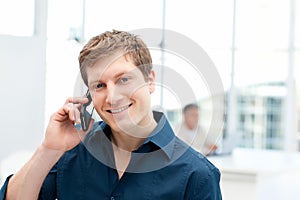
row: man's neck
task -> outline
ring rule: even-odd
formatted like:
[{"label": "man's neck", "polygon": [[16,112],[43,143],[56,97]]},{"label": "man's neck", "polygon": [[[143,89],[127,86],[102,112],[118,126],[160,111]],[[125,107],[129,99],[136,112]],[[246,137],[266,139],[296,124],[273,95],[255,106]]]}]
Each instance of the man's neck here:
[{"label": "man's neck", "polygon": [[140,134],[144,137],[135,137],[131,135],[128,133],[112,131],[111,140],[112,142],[114,155],[115,159],[115,163],[118,174],[120,180],[126,170],[131,158],[131,152],[138,149],[144,142],[149,135],[150,135],[157,125],[154,119],[150,126],[145,130],[145,129],[134,130],[134,133],[142,133]]},{"label": "man's neck", "polygon": [[147,127],[138,127],[138,126],[131,130],[127,132],[121,131],[116,131],[112,130],[112,134],[111,139],[113,143],[116,147],[121,149],[127,151],[131,152],[139,148],[144,142],[149,135],[150,135],[157,125],[156,121],[153,118]]},{"label": "man's neck", "polygon": [[114,132],[112,133],[112,137],[111,139],[113,144],[116,148],[131,152],[139,148],[139,146],[141,146],[146,138],[140,138],[134,137],[128,134],[121,132]]}]

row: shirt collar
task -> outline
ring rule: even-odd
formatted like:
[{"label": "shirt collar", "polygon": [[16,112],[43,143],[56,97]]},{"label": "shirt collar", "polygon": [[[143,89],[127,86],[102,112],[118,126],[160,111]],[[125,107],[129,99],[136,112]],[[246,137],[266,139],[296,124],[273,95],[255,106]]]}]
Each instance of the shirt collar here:
[{"label": "shirt collar", "polygon": [[155,111],[153,111],[154,119],[156,120],[157,124],[156,128],[155,128],[149,136],[144,142],[144,144],[151,142],[157,146],[165,152],[169,159],[171,159],[173,153],[173,149],[174,145],[175,137],[174,133],[166,117],[163,113]]},{"label": "shirt collar", "polygon": [[[173,154],[173,149],[174,145],[175,137],[174,133],[165,115],[161,112],[153,111],[153,116],[157,123],[156,127],[149,136],[144,142],[144,144],[146,144],[150,142],[154,144],[165,152],[169,159],[171,159]],[[100,124],[98,123],[96,129],[95,127],[94,132],[101,131],[103,131],[108,138],[110,138],[111,133],[111,129],[110,128],[105,122],[101,122]]]}]

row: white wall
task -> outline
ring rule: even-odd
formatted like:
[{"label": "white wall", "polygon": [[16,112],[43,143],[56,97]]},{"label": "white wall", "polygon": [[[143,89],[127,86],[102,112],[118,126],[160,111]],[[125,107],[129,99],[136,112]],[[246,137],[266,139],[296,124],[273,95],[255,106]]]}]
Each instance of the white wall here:
[{"label": "white wall", "polygon": [[0,35],[0,122],[1,126],[0,133],[0,161],[5,157],[15,151],[22,150],[33,150],[40,142],[43,136],[44,126],[45,89],[46,55],[46,39],[47,5],[46,0],[41,1],[36,0],[35,13],[35,33],[33,37],[20,37]]}]

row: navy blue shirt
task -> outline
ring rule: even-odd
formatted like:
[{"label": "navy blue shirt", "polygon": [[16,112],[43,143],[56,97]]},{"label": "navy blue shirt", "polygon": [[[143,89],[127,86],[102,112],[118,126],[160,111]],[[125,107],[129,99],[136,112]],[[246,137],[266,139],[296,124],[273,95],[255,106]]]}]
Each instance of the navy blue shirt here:
[{"label": "navy blue shirt", "polygon": [[[52,200],[56,199],[61,200],[93,200],[97,199],[106,200],[155,200],[180,200],[184,199],[211,200],[218,200],[222,199],[219,185],[220,177],[220,171],[204,157],[175,136],[166,118],[163,114],[155,112],[155,117],[158,123],[157,127],[139,148],[131,153],[131,159],[126,171],[120,179],[115,168],[114,157],[110,140],[111,131],[109,126],[103,122],[98,122],[94,124],[92,131],[85,137],[84,141],[71,150],[65,153],[49,173],[43,184],[39,195],[39,199]],[[0,200],[5,199],[5,193],[9,177],[1,190],[0,196]]]}]

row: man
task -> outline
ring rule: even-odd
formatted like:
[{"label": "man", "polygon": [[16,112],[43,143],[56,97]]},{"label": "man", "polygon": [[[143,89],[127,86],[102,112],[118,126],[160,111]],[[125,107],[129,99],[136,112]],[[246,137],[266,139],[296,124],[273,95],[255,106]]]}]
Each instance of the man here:
[{"label": "man", "polygon": [[191,103],[186,105],[183,109],[183,121],[182,123],[177,125],[176,128],[177,136],[193,147],[198,151],[204,155],[209,155],[213,153],[217,148],[216,144],[216,140],[210,135],[206,134],[203,130],[199,125],[199,109],[198,105],[194,103]]},{"label": "man", "polygon": [[89,101],[86,97],[68,98],[65,104],[55,113],[51,117],[45,134],[45,138],[32,157],[19,172],[8,178],[1,191],[1,199],[73,199],[129,199],[222,199],[219,185],[220,175],[219,170],[206,159],[180,140],[176,138],[165,116],[161,113],[151,111],[151,95],[154,91],[154,82],[155,74],[152,68],[152,61],[149,50],[141,39],[129,32],[115,31],[107,32],[93,38],[85,45],[80,53],[79,59],[81,75],[90,92],[95,109],[103,121],[91,123],[88,131],[78,130],[81,106]]}]

